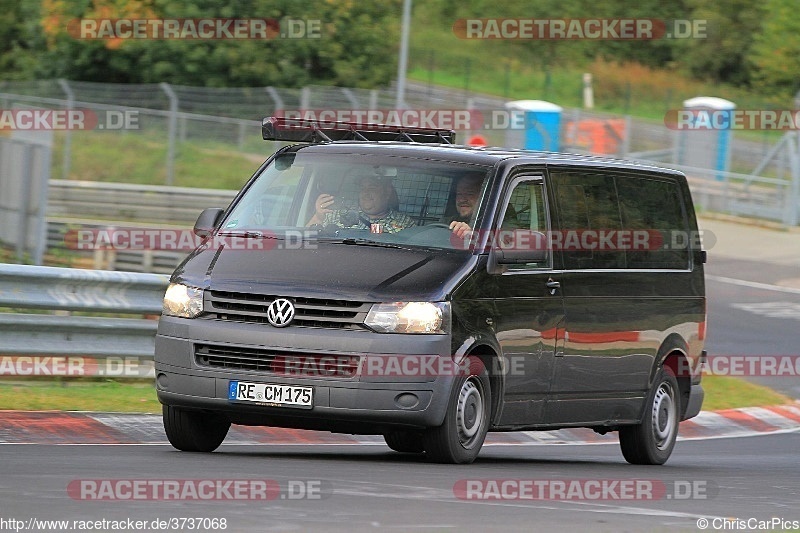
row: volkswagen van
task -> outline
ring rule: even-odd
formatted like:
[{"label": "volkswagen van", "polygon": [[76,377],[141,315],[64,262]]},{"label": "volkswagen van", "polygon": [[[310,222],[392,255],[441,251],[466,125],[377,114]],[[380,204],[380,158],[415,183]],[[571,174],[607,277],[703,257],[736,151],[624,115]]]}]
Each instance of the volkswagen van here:
[{"label": "volkswagen van", "polygon": [[[338,123],[330,124],[270,118],[263,122],[264,139],[291,142],[266,160],[227,208],[210,207],[201,213],[193,230],[205,240],[176,268],[166,295],[155,344],[156,384],[168,440],[181,451],[209,452],[219,448],[232,424],[264,426],[383,436],[390,449],[445,463],[469,463],[476,459],[487,433],[585,427],[601,433],[618,432],[623,458],[634,464],[663,464],[672,453],[680,422],[698,414],[703,400],[701,377],[705,324],[704,250],[691,238],[698,228],[686,177],[680,172],[628,161],[580,155],[455,145],[453,131]],[[459,200],[459,184],[471,179],[473,202]]]}]

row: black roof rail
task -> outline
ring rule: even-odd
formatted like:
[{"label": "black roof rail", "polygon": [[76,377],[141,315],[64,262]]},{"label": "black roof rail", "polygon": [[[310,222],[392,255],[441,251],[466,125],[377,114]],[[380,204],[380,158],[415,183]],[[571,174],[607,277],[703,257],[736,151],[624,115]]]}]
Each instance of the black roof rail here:
[{"label": "black roof rail", "polygon": [[377,124],[324,121],[286,118],[282,117],[268,117],[262,120],[262,134],[264,140],[305,142],[314,143],[349,140],[372,141],[398,141],[424,143],[455,144],[455,130],[419,128]]}]

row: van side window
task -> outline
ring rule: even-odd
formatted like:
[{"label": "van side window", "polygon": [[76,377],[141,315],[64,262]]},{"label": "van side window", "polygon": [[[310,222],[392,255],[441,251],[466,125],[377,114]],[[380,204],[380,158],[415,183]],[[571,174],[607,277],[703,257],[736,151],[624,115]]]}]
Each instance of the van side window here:
[{"label": "van side window", "polygon": [[[539,246],[549,247],[547,240],[548,229],[544,198],[544,189],[541,180],[523,181],[515,186],[511,193],[499,226],[497,246]],[[550,253],[547,258],[540,262],[529,263],[511,266],[512,270],[550,267]],[[541,232],[541,235],[534,235],[530,232]]]},{"label": "van side window", "polygon": [[619,231],[622,227],[617,195],[613,177],[601,175],[583,174],[553,174],[559,214],[560,230],[552,235],[555,247],[561,249],[565,268],[570,269],[611,269],[626,268],[625,251],[608,247],[600,247],[596,236],[603,232]]},{"label": "van side window", "polygon": [[[689,244],[688,223],[685,216],[678,182],[661,180],[620,176],[616,180],[623,225],[627,230],[647,230],[653,245],[644,250],[631,250],[627,252],[627,266],[631,268],[688,269],[690,253]],[[669,248],[673,245],[677,245],[675,250]],[[664,247],[659,240],[663,240]]]}]

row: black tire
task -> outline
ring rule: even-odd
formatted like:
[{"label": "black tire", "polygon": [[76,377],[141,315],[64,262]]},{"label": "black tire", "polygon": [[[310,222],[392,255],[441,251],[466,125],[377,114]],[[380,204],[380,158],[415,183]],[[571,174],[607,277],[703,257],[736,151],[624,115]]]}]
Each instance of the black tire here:
[{"label": "black tire", "polygon": [[384,434],[384,438],[388,446],[393,450],[398,452],[419,454],[425,451],[422,432],[404,431],[396,430]]},{"label": "black tire", "polygon": [[659,371],[648,397],[642,422],[637,425],[620,427],[619,436],[620,446],[624,457],[629,463],[640,465],[660,465],[665,463],[672,453],[678,432],[678,426],[680,419],[680,393],[674,373],[670,367],[662,367]]},{"label": "black tire", "polygon": [[491,394],[489,380],[484,366],[480,363],[477,368],[472,368],[467,376],[460,376],[455,380],[451,393],[444,421],[441,426],[427,429],[423,435],[424,446],[428,459],[433,462],[455,464],[465,464],[473,462],[481,449],[488,429],[491,406]]},{"label": "black tire", "polygon": [[163,405],[162,410],[163,423],[167,437],[172,446],[181,451],[194,452],[211,452],[218,448],[225,438],[231,425],[229,420],[221,416],[199,411],[191,411],[171,406]]}]

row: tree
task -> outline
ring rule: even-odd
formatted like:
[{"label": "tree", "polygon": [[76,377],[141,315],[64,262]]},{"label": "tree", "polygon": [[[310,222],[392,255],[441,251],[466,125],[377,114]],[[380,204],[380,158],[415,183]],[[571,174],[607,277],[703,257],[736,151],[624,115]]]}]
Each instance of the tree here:
[{"label": "tree", "polygon": [[[44,77],[91,81],[134,83],[168,82],[176,84],[210,86],[247,86],[270,85],[297,87],[312,83],[368,87],[387,84],[394,76],[399,29],[400,0],[391,0],[382,2],[286,0],[226,0],[101,0],[74,2],[59,0],[42,0],[41,26],[48,43],[46,52],[41,55],[41,72]],[[319,38],[223,39],[146,39],[89,40],[77,38],[75,27],[79,19],[108,19],[240,19],[257,18],[280,22],[283,30],[290,19],[300,24],[320,20]]]},{"label": "tree", "polygon": [[0,71],[5,79],[26,79],[32,77],[36,71],[39,55],[45,48],[45,41],[38,24],[39,10],[39,0],[23,0],[15,3],[0,12]]},{"label": "tree", "polygon": [[800,87],[800,18],[797,13],[798,7],[796,0],[768,0],[766,4],[767,12],[760,33],[755,37],[753,45],[747,58],[753,69],[753,85],[768,95],[790,98]]},{"label": "tree", "polygon": [[676,53],[675,57],[677,61],[684,62],[690,74],[695,78],[740,85],[748,85],[750,81],[750,70],[745,59],[749,53],[754,40],[761,30],[762,21],[769,10],[764,3],[747,0],[687,0],[692,19],[707,21],[707,37],[675,40]]}]

